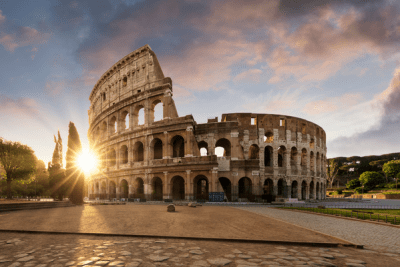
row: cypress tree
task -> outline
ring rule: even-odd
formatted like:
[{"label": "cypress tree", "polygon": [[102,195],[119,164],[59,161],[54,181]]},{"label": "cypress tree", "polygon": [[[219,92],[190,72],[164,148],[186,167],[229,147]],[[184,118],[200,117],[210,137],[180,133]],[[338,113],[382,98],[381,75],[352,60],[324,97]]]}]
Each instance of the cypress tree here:
[{"label": "cypress tree", "polygon": [[79,154],[82,150],[82,148],[80,140],[79,135],[75,126],[74,123],[70,122],[69,125],[68,146],[66,154],[66,176],[68,189],[67,193],[71,202],[75,204],[83,204],[84,179],[84,174],[79,168],[77,162],[77,158]]}]

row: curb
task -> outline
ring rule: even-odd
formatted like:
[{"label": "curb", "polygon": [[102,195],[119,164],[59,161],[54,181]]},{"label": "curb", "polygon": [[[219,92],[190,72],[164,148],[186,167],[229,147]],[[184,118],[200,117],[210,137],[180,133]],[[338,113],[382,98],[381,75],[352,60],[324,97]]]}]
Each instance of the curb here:
[{"label": "curb", "polygon": [[[339,216],[330,214],[326,214],[314,212],[300,210],[290,209],[283,209],[286,210],[305,213],[317,215],[321,216],[332,217],[336,218],[349,220],[359,222],[363,222],[368,223],[385,226],[397,228],[400,228],[400,225],[394,225],[390,223],[386,223],[382,222],[372,221],[354,218],[344,217]],[[278,209],[280,208],[276,208],[274,209]]]},{"label": "curb", "polygon": [[[261,216],[267,217],[275,220],[278,221],[292,225],[300,228],[315,232],[322,235],[327,236],[331,238],[336,239],[342,242],[345,242],[345,244],[340,243],[342,244],[339,245],[346,247],[353,247],[359,249],[363,249],[364,247],[364,245],[356,244],[344,239],[340,238],[324,233],[308,228],[301,226],[285,221],[263,214],[258,213],[256,212],[252,212]],[[253,211],[249,211],[247,212],[251,212]]]},{"label": "curb", "polygon": [[213,238],[192,237],[182,236],[170,236],[148,235],[121,234],[97,233],[90,233],[68,232],[43,231],[21,230],[14,230],[0,229],[0,233],[12,233],[35,234],[45,234],[68,235],[98,236],[111,237],[123,237],[146,238],[175,239],[191,240],[196,241],[204,241],[225,242],[246,243],[263,244],[286,245],[300,246],[319,247],[351,247],[360,248],[360,245],[356,245],[347,241],[344,243],[337,243],[307,242],[285,241],[262,240],[252,239],[235,239]]}]

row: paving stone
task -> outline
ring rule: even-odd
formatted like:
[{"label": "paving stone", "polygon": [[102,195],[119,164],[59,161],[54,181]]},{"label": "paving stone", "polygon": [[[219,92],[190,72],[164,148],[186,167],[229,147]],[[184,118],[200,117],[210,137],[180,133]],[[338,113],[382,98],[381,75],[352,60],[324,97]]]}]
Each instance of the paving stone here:
[{"label": "paving stone", "polygon": [[258,253],[256,252],[247,252],[248,255],[258,255]]},{"label": "paving stone", "polygon": [[189,253],[199,255],[205,254],[200,250],[190,250]]},{"label": "paving stone", "polygon": [[126,264],[125,267],[137,267],[141,265],[141,262],[140,262],[134,261],[136,262],[131,262]]},{"label": "paving stone", "polygon": [[165,256],[170,256],[174,255],[174,253],[164,253]]},{"label": "paving stone", "polygon": [[196,262],[192,263],[192,266],[199,266],[206,267],[210,266],[207,261],[203,260],[198,260],[200,261],[194,261]]},{"label": "paving stone", "polygon": [[257,263],[245,261],[245,260],[238,259],[234,261],[236,262],[235,263],[239,265],[243,265],[254,266],[258,266],[258,265]]},{"label": "paving stone", "polygon": [[154,242],[157,243],[163,243],[163,244],[168,242],[164,241],[166,240],[158,240]]},{"label": "paving stone", "polygon": [[46,267],[48,265],[46,264],[40,264],[36,265],[36,267]]},{"label": "paving stone", "polygon": [[183,254],[177,256],[179,257],[186,258],[188,258],[190,255],[188,253]]},{"label": "paving stone", "polygon": [[126,264],[122,261],[114,261],[108,264],[110,265],[107,266],[117,266]]},{"label": "paving stone", "polygon": [[34,259],[34,256],[30,256],[26,257],[20,258],[16,261],[22,262],[26,262],[31,260]]},{"label": "paving stone", "polygon": [[86,261],[82,261],[77,264],[79,266],[89,265],[93,263],[95,261],[87,260]]},{"label": "paving stone", "polygon": [[331,259],[335,259],[335,257],[331,255],[327,254],[321,254],[320,256],[324,258]]},{"label": "paving stone", "polygon": [[237,254],[242,254],[242,252],[240,250],[236,249],[235,248],[232,252],[232,253]]},{"label": "paving stone", "polygon": [[320,264],[320,266],[337,267],[336,266],[336,265],[330,262],[324,261],[313,261],[316,263]]},{"label": "paving stone", "polygon": [[100,257],[91,257],[90,260],[92,261],[96,261],[100,260]]},{"label": "paving stone", "polygon": [[273,255],[260,255],[257,257],[261,258],[266,259],[276,259],[277,257]]},{"label": "paving stone", "polygon": [[258,259],[248,259],[249,262],[261,262],[264,260]]},{"label": "paving stone", "polygon": [[235,258],[236,256],[232,254],[228,254],[223,256],[226,258]]},{"label": "paving stone", "polygon": [[292,261],[298,260],[299,259],[291,256],[283,256],[285,257],[281,257],[281,259]]},{"label": "paving stone", "polygon": [[121,251],[119,254],[123,256],[128,256],[132,255],[132,253],[127,251]]},{"label": "paving stone", "polygon": [[75,264],[75,261],[70,261],[66,263],[65,266],[71,266]]},{"label": "paving stone", "polygon": [[253,256],[243,254],[239,254],[238,257],[240,258],[247,259],[251,259],[252,257]]},{"label": "paving stone", "polygon": [[155,255],[151,255],[147,257],[149,258],[149,259],[156,262],[161,262],[166,260],[170,258],[167,256]]},{"label": "paving stone", "polygon": [[352,259],[346,259],[346,261],[351,262],[357,263],[360,264],[366,264],[366,262],[362,260]]},{"label": "paving stone", "polygon": [[201,248],[199,247],[190,247],[187,249],[192,250],[201,250]]},{"label": "paving stone", "polygon": [[95,264],[95,265],[100,266],[104,266],[108,264],[109,262],[110,261],[105,261],[101,260],[103,261],[97,261]]},{"label": "paving stone", "polygon": [[365,265],[357,263],[349,262],[351,263],[345,263],[346,266],[355,267],[365,267]]},{"label": "paving stone", "polygon": [[20,254],[13,256],[16,258],[20,258],[29,256],[29,254],[23,253],[24,254]]},{"label": "paving stone", "polygon": [[207,259],[208,262],[213,265],[220,266],[224,266],[232,262],[233,261],[223,258],[215,258],[213,259]]},{"label": "paving stone", "polygon": [[15,262],[12,264],[7,266],[10,267],[17,267],[21,265],[21,263],[19,262]]},{"label": "paving stone", "polygon": [[199,255],[195,255],[191,257],[193,258],[191,259],[199,260],[203,259],[203,256]]},{"label": "paving stone", "polygon": [[1,259],[0,262],[1,263],[11,262],[13,260],[5,259]]},{"label": "paving stone", "polygon": [[153,246],[148,248],[153,249],[158,250],[163,248],[160,246]]}]

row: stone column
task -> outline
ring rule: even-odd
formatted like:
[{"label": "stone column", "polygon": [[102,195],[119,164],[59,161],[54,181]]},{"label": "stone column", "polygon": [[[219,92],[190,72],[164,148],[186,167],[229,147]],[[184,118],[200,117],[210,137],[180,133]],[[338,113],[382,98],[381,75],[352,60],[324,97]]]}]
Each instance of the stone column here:
[{"label": "stone column", "polygon": [[292,185],[290,179],[286,179],[285,182],[286,180],[287,189],[288,193],[287,198],[291,198],[292,189]]},{"label": "stone column", "polygon": [[129,187],[128,198],[132,198],[133,196],[133,185],[129,185]]},{"label": "stone column", "polygon": [[273,195],[276,196],[278,195],[278,181],[279,180],[275,179],[273,181]]},{"label": "stone column", "polygon": [[116,166],[115,164],[116,169],[119,169],[120,161],[121,156],[120,158],[120,152],[121,152],[119,147],[116,147]]},{"label": "stone column", "polygon": [[193,182],[191,178],[191,170],[186,170],[186,174],[185,185],[185,199],[188,200],[193,200],[194,198],[193,186]]},{"label": "stone column", "polygon": [[164,173],[163,190],[163,199],[172,199],[171,193],[171,189],[170,182],[168,180],[168,172],[162,172]]},{"label": "stone column", "polygon": [[171,158],[170,154],[170,150],[169,135],[167,131],[164,131],[164,135],[163,150],[163,159],[166,159]]},{"label": "stone column", "polygon": [[297,182],[298,185],[297,190],[297,198],[300,199],[301,199],[302,195],[301,197],[302,189],[301,182],[300,184],[298,180],[298,184]]},{"label": "stone column", "polygon": [[120,199],[120,189],[118,185],[116,185],[116,198],[119,199]]},{"label": "stone column", "polygon": [[314,182],[313,185],[313,199],[316,199],[316,182]]},{"label": "stone column", "polygon": [[215,155],[215,145],[216,141],[214,139],[214,133],[208,133],[207,143],[208,145],[207,152],[208,156]]},{"label": "stone column", "polygon": [[309,200],[310,198],[310,183],[307,183],[306,181],[306,200]]},{"label": "stone column", "polygon": [[242,156],[239,149],[240,144],[239,143],[239,137],[238,139],[239,133],[237,132],[231,132],[231,160],[238,160],[239,158],[242,159]]},{"label": "stone column", "polygon": [[211,181],[210,185],[211,187],[209,192],[219,192],[217,191],[218,177],[218,166],[217,168],[212,170],[211,173]]},{"label": "stone column", "polygon": [[193,150],[194,137],[193,132],[193,128],[192,126],[188,126],[186,129],[186,136],[185,155],[183,156],[188,157],[192,157],[194,153]]}]

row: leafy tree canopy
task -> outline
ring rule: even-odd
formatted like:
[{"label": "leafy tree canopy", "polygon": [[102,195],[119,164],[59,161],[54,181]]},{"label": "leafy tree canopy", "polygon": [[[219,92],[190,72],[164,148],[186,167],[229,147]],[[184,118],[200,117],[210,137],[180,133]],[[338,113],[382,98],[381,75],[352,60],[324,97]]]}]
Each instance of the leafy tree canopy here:
[{"label": "leafy tree canopy", "polygon": [[361,183],[359,179],[354,179],[350,181],[346,184],[346,187],[350,189],[354,189],[361,186]]},{"label": "leafy tree canopy", "polygon": [[11,182],[14,180],[26,180],[30,178],[35,173],[36,169],[37,159],[35,155],[33,150],[28,146],[22,144],[18,142],[6,141],[0,138],[0,162],[4,169],[6,175],[7,185],[7,197],[11,199]]},{"label": "leafy tree canopy", "polygon": [[384,164],[382,169],[384,173],[385,173],[387,177],[395,177],[400,171],[400,160],[393,160],[389,161]]},{"label": "leafy tree canopy", "polygon": [[368,171],[361,174],[359,179],[363,186],[364,184],[365,188],[370,189],[374,188],[377,185],[383,183],[385,183],[385,178],[378,172]]}]

